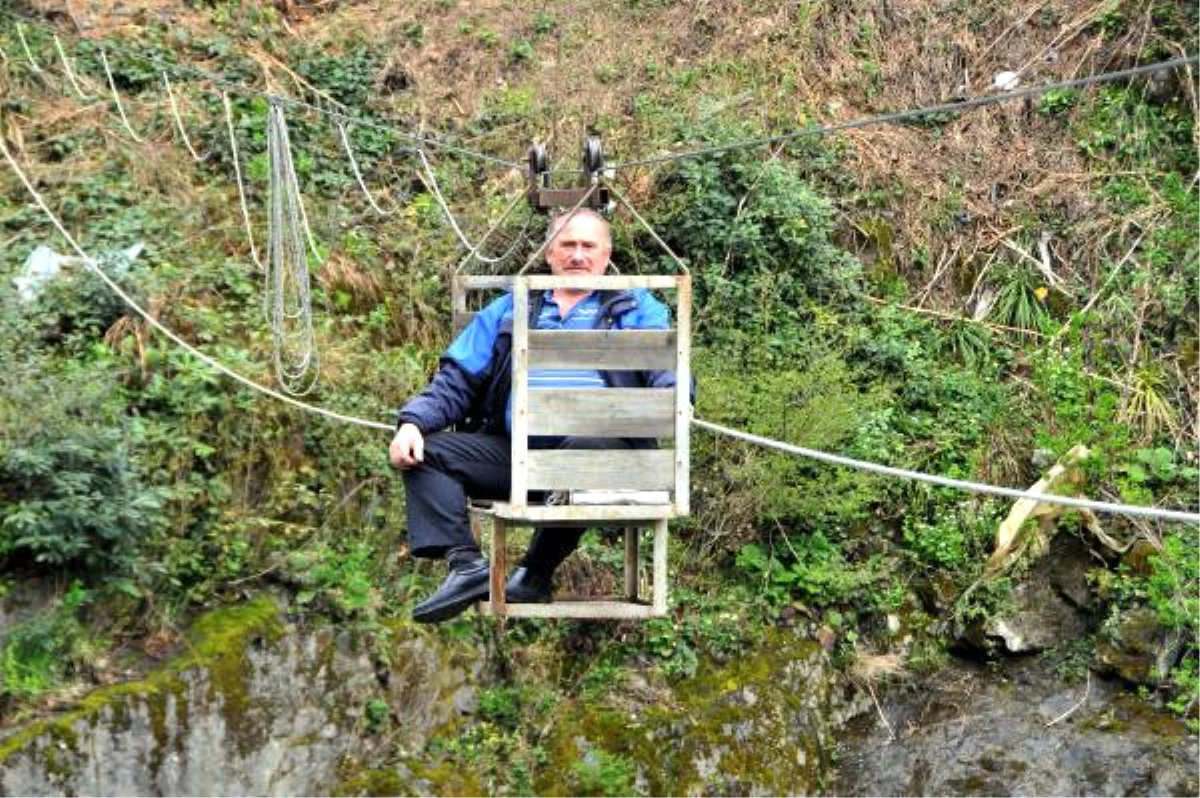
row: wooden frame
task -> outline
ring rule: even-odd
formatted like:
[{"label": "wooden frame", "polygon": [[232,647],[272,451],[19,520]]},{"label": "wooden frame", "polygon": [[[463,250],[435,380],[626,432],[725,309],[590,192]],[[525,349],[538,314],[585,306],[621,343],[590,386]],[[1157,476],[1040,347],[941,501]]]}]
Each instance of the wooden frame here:
[{"label": "wooden frame", "polygon": [[[472,512],[492,519],[490,600],[479,604],[481,614],[514,617],[626,619],[664,616],[667,610],[667,537],[669,520],[689,513],[691,277],[685,276],[587,276],[519,275],[512,277],[456,275],[454,279],[455,322],[467,317],[466,291],[513,287],[512,400],[512,485],[510,501]],[[508,568],[505,547],[509,527],[571,525],[625,527],[624,597],[546,604],[508,604],[503,597]],[[675,293],[675,328],[671,330],[577,331],[537,331],[529,327],[529,292],[566,287],[594,290],[665,289]],[[559,389],[530,392],[528,381],[530,368],[664,369],[676,371],[675,389]],[[669,491],[669,502],[646,505],[629,504],[531,505],[531,491],[579,489]],[[604,450],[600,458],[594,450],[531,449],[530,434],[654,438],[672,443],[670,448]],[[648,602],[638,595],[639,529],[653,529],[651,592]]]}]

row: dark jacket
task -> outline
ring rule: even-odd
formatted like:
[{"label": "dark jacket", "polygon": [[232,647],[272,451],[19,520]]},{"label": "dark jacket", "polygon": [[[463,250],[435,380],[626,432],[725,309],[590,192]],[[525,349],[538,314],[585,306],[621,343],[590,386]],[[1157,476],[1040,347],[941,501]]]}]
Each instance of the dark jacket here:
[{"label": "dark jacket", "polygon": [[[400,409],[397,424],[414,423],[425,435],[453,425],[464,431],[477,431],[500,435],[507,435],[505,419],[511,386],[512,300],[511,292],[493,301],[463,330],[440,360],[439,368],[428,386]],[[600,292],[601,309],[596,318],[596,329],[667,329],[670,325],[667,308],[647,291],[636,289],[631,291]],[[675,385],[675,374],[668,371],[602,371],[601,375],[610,387],[668,387]],[[530,297],[530,324],[535,325],[544,302],[544,294],[534,291]]]}]

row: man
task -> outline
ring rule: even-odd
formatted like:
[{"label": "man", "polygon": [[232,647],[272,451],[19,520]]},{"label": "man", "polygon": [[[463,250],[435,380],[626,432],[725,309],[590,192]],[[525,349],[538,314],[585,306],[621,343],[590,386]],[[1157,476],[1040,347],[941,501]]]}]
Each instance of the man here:
[{"label": "man", "polygon": [[[508,500],[511,484],[511,373],[512,297],[510,293],[490,303],[453,342],[429,385],[399,410],[398,428],[389,450],[391,464],[403,470],[406,491],[409,544],[414,557],[445,557],[451,571],[437,591],[414,608],[414,620],[429,623],[447,620],[488,595],[489,567],[469,529],[467,498]],[[670,326],[666,307],[644,290],[615,292],[557,289],[531,296],[530,325],[536,329],[664,329]],[[606,272],[612,247],[609,226],[602,216],[590,210],[580,209],[551,220],[545,258],[553,275],[601,275]],[[578,545],[583,528],[543,528],[536,531],[526,555],[505,586],[507,602],[549,602],[554,571]],[[529,376],[531,389],[550,387],[666,387],[674,384],[673,372],[654,372],[535,370]],[[531,446],[597,449],[638,445],[618,439],[531,439]],[[469,432],[443,431],[453,425],[469,428]]]}]

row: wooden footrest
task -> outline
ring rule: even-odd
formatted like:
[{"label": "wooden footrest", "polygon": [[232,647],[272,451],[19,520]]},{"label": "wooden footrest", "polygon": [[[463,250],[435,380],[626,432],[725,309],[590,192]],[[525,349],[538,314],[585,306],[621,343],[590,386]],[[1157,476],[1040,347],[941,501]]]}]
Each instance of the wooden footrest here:
[{"label": "wooden footrest", "polygon": [[[656,613],[650,604],[612,599],[605,600],[556,601],[551,603],[506,603],[504,613],[507,617],[524,618],[577,618],[600,619],[643,619],[665,615],[665,611]],[[499,615],[493,609],[490,601],[476,604],[480,614],[487,616]]]}]

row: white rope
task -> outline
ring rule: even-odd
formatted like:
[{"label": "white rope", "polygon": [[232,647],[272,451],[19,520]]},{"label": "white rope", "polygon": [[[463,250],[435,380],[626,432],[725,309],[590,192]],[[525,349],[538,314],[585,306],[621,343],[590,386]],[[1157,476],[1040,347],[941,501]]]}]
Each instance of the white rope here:
[{"label": "white rope", "polygon": [[167,93],[170,107],[176,127],[181,139],[194,161],[200,163],[206,160],[205,156],[199,155],[192,144],[185,129],[178,107],[171,83],[167,74],[164,70],[161,74]]},{"label": "white rope", "polygon": [[393,425],[360,418],[343,414],[304,402],[257,383],[228,367],[189,344],[176,333],[161,323],[129,296],[125,291],[97,266],[96,262],[80,247],[32,184],[9,151],[3,139],[0,135],[0,152],[23,185],[49,220],[89,269],[93,271],[118,297],[150,326],[212,369],[240,383],[250,389],[298,408],[337,421],[390,432],[394,430]]},{"label": "white rope", "polygon": [[758,445],[832,464],[884,475],[929,483],[939,486],[1015,499],[1028,499],[1043,503],[1090,509],[1094,511],[1196,524],[1200,525],[1200,514],[1141,506],[1120,504],[1019,490],[964,480],[960,480],[877,464],[822,452],[747,433],[693,417],[692,424],[703,429]]},{"label": "white rope", "polygon": [[[518,203],[526,198],[522,195],[518,195],[502,213],[478,241],[477,247],[481,248],[500,227]],[[514,238],[513,242],[505,254],[506,259],[518,246],[526,241],[526,233],[533,217],[532,210],[527,216],[525,222]],[[457,275],[476,257],[476,250],[471,250],[462,258],[452,272]]]},{"label": "white rope", "polygon": [[353,174],[357,183],[371,208],[379,215],[385,217],[391,216],[401,209],[399,205],[393,201],[394,208],[386,210],[378,204],[367,187],[364,180],[350,142],[344,121],[338,121],[336,125],[343,147],[351,166]]},{"label": "white rope", "polygon": [[34,58],[24,34],[24,26],[17,22],[16,27],[17,35],[30,67],[35,74],[42,74],[43,70],[38,64]]},{"label": "white rope", "polygon": [[[473,246],[462,230],[441,191],[431,166],[423,150],[415,149],[421,163],[417,171],[418,177],[434,197],[459,241],[468,251],[468,256],[488,265],[495,265],[508,259],[523,240],[523,235],[518,235],[511,246],[499,256],[489,257],[480,253],[481,242]],[[501,222],[525,196],[523,193],[517,196],[503,214]]]},{"label": "white rope", "polygon": [[69,82],[79,98],[86,101],[95,99],[95,97],[85,92],[78,81],[59,38],[56,32],[53,36],[53,41],[63,67],[64,72]]},{"label": "white rope", "polygon": [[253,230],[248,207],[234,128],[233,124],[231,103],[227,92],[222,92],[222,99],[229,137],[231,154],[238,191],[239,203],[250,250],[251,259],[261,272],[265,272],[266,268],[258,253],[254,240]]},{"label": "white rope", "polygon": [[[1196,524],[1200,524],[1200,514],[1097,501],[1023,491],[916,472],[825,453],[743,432],[693,417],[692,426],[758,445],[836,465],[968,491],[1126,515]],[[121,289],[76,242],[31,183],[10,153],[4,141],[0,136],[0,152],[46,216],[89,268],[124,302],[152,327],[206,365],[253,390],[298,408],[341,422],[392,432],[394,426],[342,414],[303,402],[257,383],[227,367],[189,344],[151,315]],[[551,235],[531,258],[537,257],[553,239]]]},{"label": "white rope", "polygon": [[105,51],[101,48],[100,53],[101,59],[106,75],[108,83],[122,123],[132,138],[139,143],[144,143],[145,140],[136,133],[133,129],[126,114],[113,77]]},{"label": "white rope", "polygon": [[306,226],[288,135],[285,115],[281,106],[272,103],[269,108],[267,136],[270,171],[270,205],[268,251],[269,277],[268,281],[270,322],[274,345],[274,357],[277,379],[284,390],[295,396],[305,395],[315,387],[319,368],[319,358],[315,342],[308,263],[300,230]]}]

